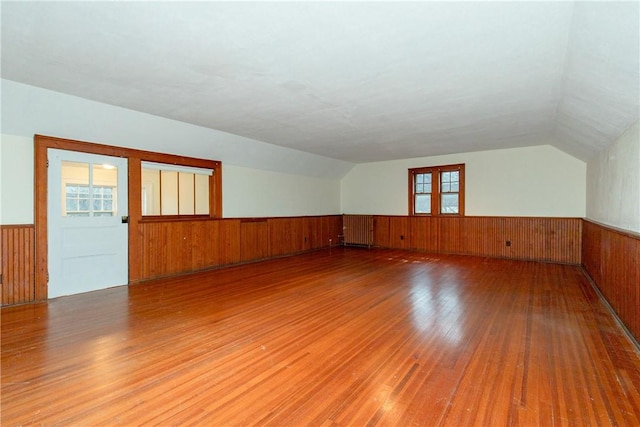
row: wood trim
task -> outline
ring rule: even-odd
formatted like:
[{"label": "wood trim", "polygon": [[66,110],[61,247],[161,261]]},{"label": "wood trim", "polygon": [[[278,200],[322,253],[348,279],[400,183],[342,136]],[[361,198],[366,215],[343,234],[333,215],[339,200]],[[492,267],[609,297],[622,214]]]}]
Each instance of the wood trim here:
[{"label": "wood trim", "polygon": [[47,150],[50,148],[116,157],[127,158],[129,173],[128,187],[129,203],[129,282],[140,280],[139,273],[141,269],[139,255],[143,245],[137,232],[138,225],[142,219],[140,186],[141,178],[141,160],[176,165],[200,167],[215,170],[210,179],[210,211],[209,218],[221,217],[222,213],[222,169],[220,161],[202,159],[147,151],[40,135],[34,135],[34,169],[35,173],[34,182],[34,206],[35,216],[34,220],[36,245],[35,252],[35,300],[46,300],[48,295],[48,272],[47,195]]},{"label": "wood trim", "polygon": [[636,239],[640,239],[640,233],[629,230],[627,230],[609,225],[604,223],[593,220],[592,219],[584,218],[582,222],[594,224],[606,229],[611,232],[617,233],[628,237]]},{"label": "wood trim", "polygon": [[222,200],[222,168],[220,164],[219,167],[214,169],[214,173],[209,177],[210,216],[216,218],[223,218]]},{"label": "wood trim", "polygon": [[21,225],[0,225],[0,275],[2,279],[0,300],[2,305],[10,305],[35,301],[34,273],[35,251],[35,225],[19,224]]},{"label": "wood trim", "polygon": [[139,222],[142,218],[142,192],[141,185],[133,185],[133,183],[142,183],[142,174],[141,159],[136,157],[130,157],[128,161],[128,179],[129,219],[128,234],[129,254],[128,258],[129,268],[129,282],[134,282],[139,280],[140,264],[141,260],[138,255],[142,248],[142,243],[137,231]]},{"label": "wood trim", "polygon": [[582,244],[582,265],[584,269],[620,320],[637,341],[640,341],[640,236],[589,220],[583,220]]}]

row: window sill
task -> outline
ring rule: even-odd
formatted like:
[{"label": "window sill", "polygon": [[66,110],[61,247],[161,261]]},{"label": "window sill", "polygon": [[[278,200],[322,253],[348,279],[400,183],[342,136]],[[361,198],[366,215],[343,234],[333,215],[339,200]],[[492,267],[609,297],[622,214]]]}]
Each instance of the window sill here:
[{"label": "window sill", "polygon": [[153,216],[142,216],[139,222],[143,223],[162,222],[179,222],[198,221],[215,220],[220,218],[208,216],[210,215],[155,215]]}]

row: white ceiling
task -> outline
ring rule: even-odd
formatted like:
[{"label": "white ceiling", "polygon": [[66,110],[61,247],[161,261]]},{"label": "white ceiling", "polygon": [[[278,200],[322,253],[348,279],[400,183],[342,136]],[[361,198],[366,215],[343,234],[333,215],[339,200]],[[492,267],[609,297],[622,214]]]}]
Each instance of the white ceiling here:
[{"label": "white ceiling", "polygon": [[2,78],[355,163],[550,143],[584,161],[607,146],[640,117],[640,10],[638,2],[319,2],[2,2]]}]

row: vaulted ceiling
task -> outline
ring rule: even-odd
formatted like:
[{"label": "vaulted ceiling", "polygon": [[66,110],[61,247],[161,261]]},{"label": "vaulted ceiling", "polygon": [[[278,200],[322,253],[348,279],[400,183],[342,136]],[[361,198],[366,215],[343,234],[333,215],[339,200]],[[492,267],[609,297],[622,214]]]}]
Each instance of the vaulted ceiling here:
[{"label": "vaulted ceiling", "polygon": [[584,161],[607,146],[640,117],[640,3],[636,2],[164,2],[2,2],[2,78],[252,138],[257,140],[357,163],[550,143]]}]

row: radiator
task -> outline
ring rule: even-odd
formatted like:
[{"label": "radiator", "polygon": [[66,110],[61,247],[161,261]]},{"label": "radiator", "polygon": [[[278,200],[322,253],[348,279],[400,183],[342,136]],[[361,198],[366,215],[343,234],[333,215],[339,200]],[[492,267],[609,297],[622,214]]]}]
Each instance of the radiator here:
[{"label": "radiator", "polygon": [[343,215],[343,233],[344,239],[343,241],[345,245],[360,245],[373,246],[373,216],[369,215]]}]

